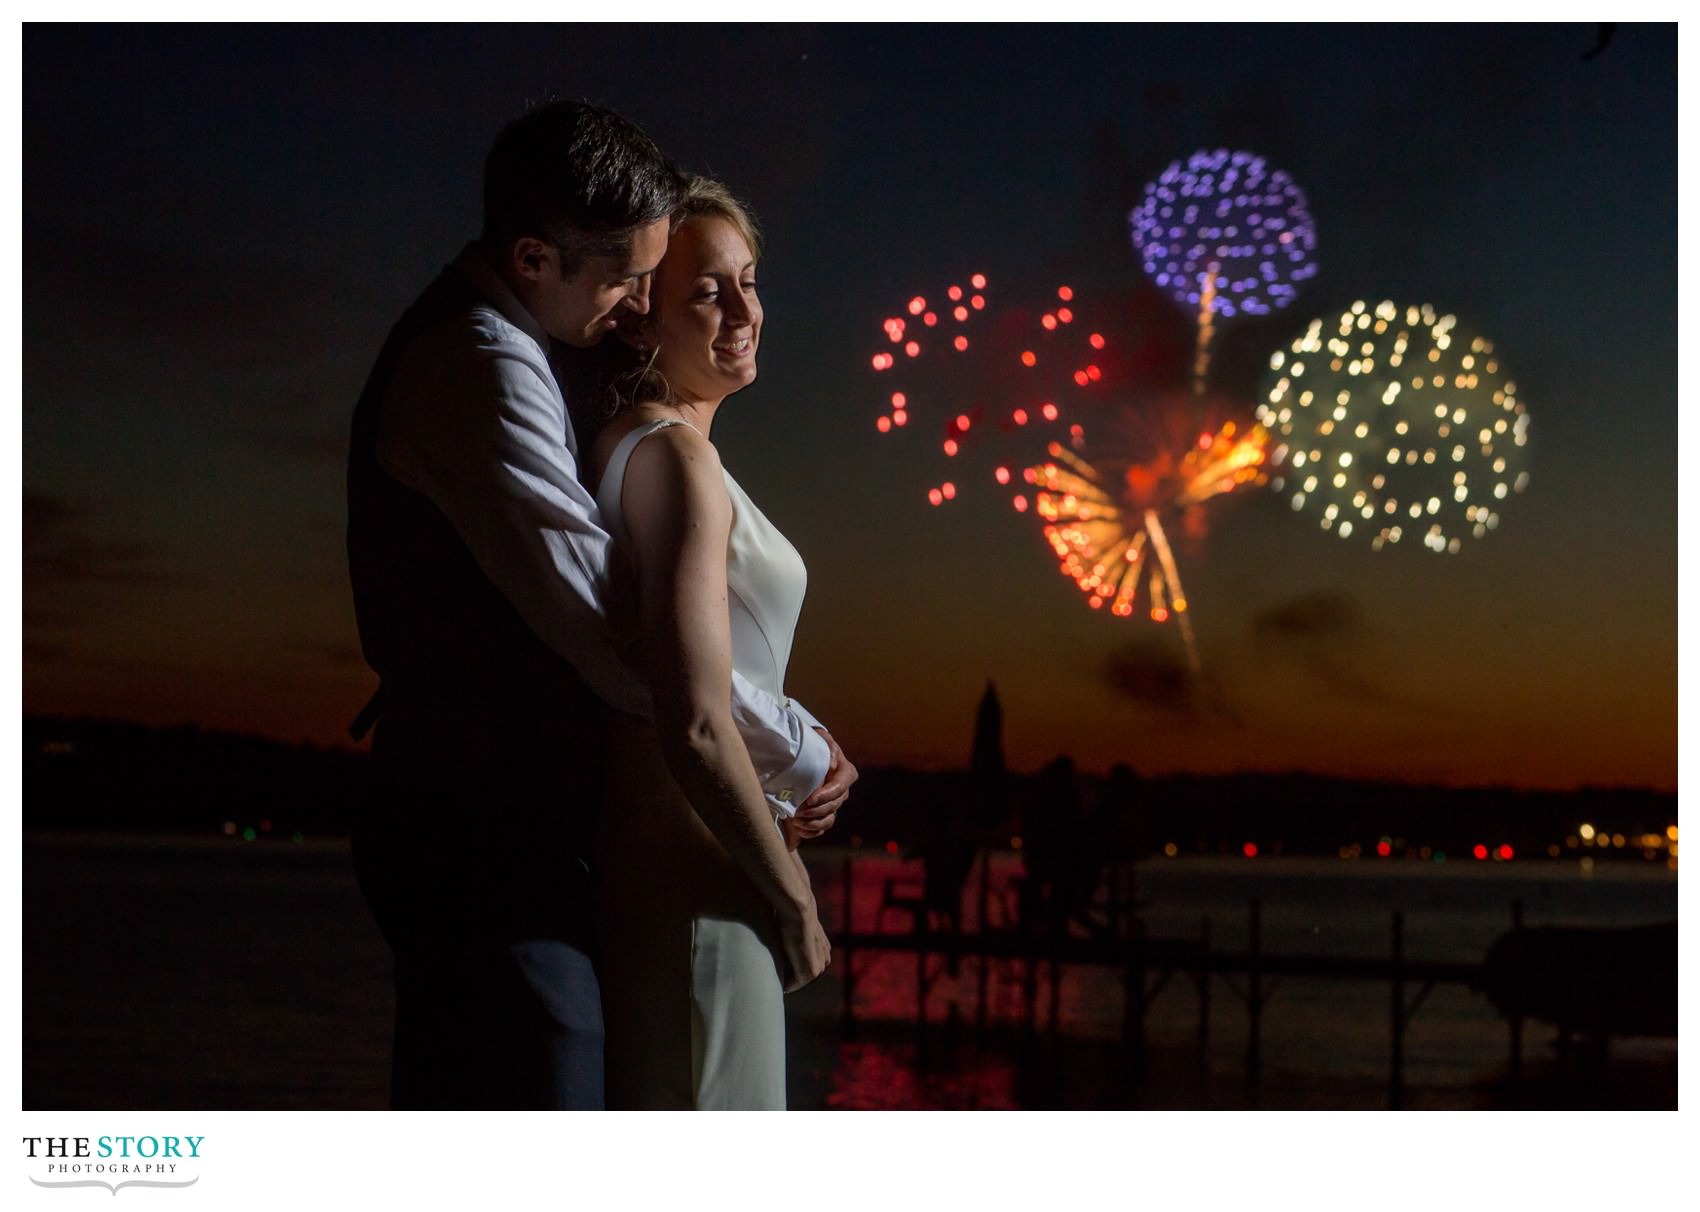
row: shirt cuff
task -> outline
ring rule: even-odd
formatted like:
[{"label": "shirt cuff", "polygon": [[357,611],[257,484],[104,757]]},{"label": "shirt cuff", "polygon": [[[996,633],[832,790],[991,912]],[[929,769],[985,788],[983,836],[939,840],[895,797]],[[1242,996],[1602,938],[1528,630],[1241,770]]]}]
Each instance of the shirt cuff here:
[{"label": "shirt cuff", "polygon": [[770,807],[781,818],[794,815],[805,799],[824,782],[830,765],[830,747],[807,721],[813,718],[798,710],[799,717],[805,720],[798,756],[790,767],[771,776],[763,782],[763,789]]}]

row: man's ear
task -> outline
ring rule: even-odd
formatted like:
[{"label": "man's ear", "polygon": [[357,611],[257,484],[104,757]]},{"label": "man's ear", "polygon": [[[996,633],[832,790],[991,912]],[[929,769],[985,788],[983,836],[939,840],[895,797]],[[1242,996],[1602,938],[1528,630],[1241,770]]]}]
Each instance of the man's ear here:
[{"label": "man's ear", "polygon": [[554,272],[558,253],[551,245],[534,237],[522,237],[514,242],[509,253],[509,260],[514,272],[529,281],[537,281]]}]

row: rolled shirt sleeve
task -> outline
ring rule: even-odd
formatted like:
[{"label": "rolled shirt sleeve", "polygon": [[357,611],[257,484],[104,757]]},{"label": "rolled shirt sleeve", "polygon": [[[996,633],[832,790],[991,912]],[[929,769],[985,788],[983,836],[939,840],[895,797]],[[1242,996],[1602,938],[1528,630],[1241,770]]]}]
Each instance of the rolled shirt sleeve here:
[{"label": "rolled shirt sleeve", "polygon": [[[578,478],[564,403],[540,345],[494,313],[481,310],[417,341],[402,355],[381,406],[376,446],[380,465],[403,484],[423,494],[449,519],[483,571],[541,639],[572,664],[594,693],[615,710],[654,720],[649,685],[619,654],[616,632],[607,615],[611,538],[601,524],[593,498]],[[799,713],[733,672],[732,713],[772,810],[787,816],[825,779],[830,753],[807,713]]]}]

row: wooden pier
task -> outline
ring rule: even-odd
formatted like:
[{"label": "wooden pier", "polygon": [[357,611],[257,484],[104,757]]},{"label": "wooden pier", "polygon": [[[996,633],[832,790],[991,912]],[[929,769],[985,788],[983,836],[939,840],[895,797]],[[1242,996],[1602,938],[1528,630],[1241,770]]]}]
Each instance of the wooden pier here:
[{"label": "wooden pier", "polygon": [[[939,926],[920,897],[891,894],[889,882],[876,921],[882,923],[889,912],[908,913],[912,928],[902,932],[854,930],[854,858],[844,859],[842,929],[832,934],[836,960],[842,962],[842,1020],[847,1034],[853,1029],[857,956],[873,953],[905,953],[915,956],[916,1024],[924,1030],[928,995],[944,972],[957,970],[964,960],[977,965],[976,1024],[986,1025],[990,974],[996,964],[1019,966],[1024,995],[1021,1024],[1029,1031],[1037,1031],[1040,972],[1049,965],[1049,1031],[1057,1031],[1061,966],[1094,966],[1120,972],[1124,999],[1122,1039],[1131,1073],[1137,1079],[1145,1061],[1145,1019],[1150,1005],[1177,975],[1189,977],[1198,992],[1197,1047],[1202,1058],[1209,1045],[1214,984],[1225,986],[1247,1009],[1246,1082],[1255,1104],[1263,1075],[1263,1016],[1281,978],[1384,982],[1389,986],[1389,1105],[1400,1108],[1404,1101],[1405,1036],[1411,1020],[1437,985],[1450,984],[1481,990],[1483,964],[1408,959],[1403,911],[1391,912],[1388,954],[1351,956],[1265,951],[1262,942],[1262,902],[1254,897],[1247,902],[1247,946],[1242,950],[1215,950],[1207,918],[1197,938],[1160,938],[1147,935],[1134,905],[1115,896],[1131,882],[1112,879],[1104,923],[1077,935],[1064,922],[1043,928],[1012,919],[987,929],[990,895],[982,857],[979,929],[960,930],[960,914]],[[1515,1081],[1521,1069],[1522,1022],[1510,1021],[1510,1074]],[[1509,927],[1521,926],[1521,902],[1512,904]]]}]

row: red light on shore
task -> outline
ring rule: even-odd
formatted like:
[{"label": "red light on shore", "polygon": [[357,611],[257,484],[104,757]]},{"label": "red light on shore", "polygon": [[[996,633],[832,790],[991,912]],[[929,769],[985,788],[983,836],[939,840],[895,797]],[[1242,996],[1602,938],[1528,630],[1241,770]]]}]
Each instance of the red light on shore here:
[{"label": "red light on shore", "polygon": [[1476,859],[1485,861],[1489,856],[1488,847],[1484,844],[1478,844],[1474,846],[1472,853]]},{"label": "red light on shore", "polygon": [[1390,843],[1384,840],[1378,843],[1376,848],[1378,855],[1385,858],[1390,856],[1392,852],[1392,847]]},{"label": "red light on shore", "polygon": [[899,853],[900,848],[897,842],[893,840],[886,843],[885,848],[888,853],[895,855]]},{"label": "red light on shore", "polygon": [[1246,842],[1242,848],[1243,853],[1245,857],[1252,858],[1256,857],[1258,853],[1258,848],[1254,842]]},{"label": "red light on shore", "polygon": [[1511,860],[1514,856],[1514,851],[1511,845],[1507,844],[1502,844],[1498,849],[1497,856],[1500,860],[1507,861]]}]

